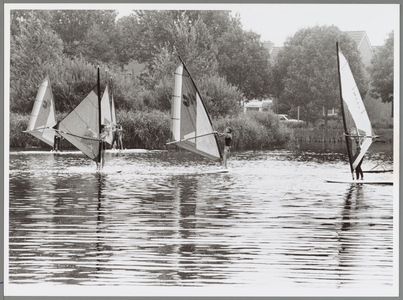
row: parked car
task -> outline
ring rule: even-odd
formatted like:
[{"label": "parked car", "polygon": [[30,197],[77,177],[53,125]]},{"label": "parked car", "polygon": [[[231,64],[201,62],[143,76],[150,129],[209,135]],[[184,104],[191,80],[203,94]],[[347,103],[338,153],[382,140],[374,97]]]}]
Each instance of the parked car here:
[{"label": "parked car", "polygon": [[292,119],[289,118],[288,115],[284,114],[278,114],[278,117],[281,122],[288,123],[304,123],[306,122],[302,120]]}]

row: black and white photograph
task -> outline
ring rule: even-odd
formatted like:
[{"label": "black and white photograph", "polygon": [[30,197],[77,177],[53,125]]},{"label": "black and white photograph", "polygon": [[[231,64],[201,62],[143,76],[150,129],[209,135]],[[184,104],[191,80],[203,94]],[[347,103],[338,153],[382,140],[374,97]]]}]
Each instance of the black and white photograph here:
[{"label": "black and white photograph", "polygon": [[399,196],[400,4],[297,4],[269,3],[264,4],[62,3],[38,3],[4,3],[4,296],[267,296],[296,296],[300,297],[363,296],[390,297],[399,295]]}]

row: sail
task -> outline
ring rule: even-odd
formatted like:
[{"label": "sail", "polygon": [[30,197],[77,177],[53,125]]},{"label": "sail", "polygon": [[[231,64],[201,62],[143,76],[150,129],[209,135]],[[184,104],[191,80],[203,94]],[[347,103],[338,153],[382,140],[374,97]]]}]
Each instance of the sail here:
[{"label": "sail", "polygon": [[51,128],[57,124],[56,119],[55,106],[49,78],[48,79],[48,75],[42,82],[39,88],[30,117],[29,123],[26,131],[37,138],[43,141],[53,147],[54,141],[55,131]]},{"label": "sail", "polygon": [[179,147],[198,154],[213,160],[221,160],[221,153],[216,136],[213,132],[213,127],[209,116],[199,93],[191,77],[183,63],[175,70],[175,83],[171,114],[171,130],[173,139],[172,143]]},{"label": "sail", "polygon": [[59,123],[59,133],[66,139],[85,154],[96,162],[98,162],[99,150],[99,134],[100,130],[99,125],[99,102],[97,94],[92,90],[83,101],[69,114]]},{"label": "sail", "polygon": [[103,96],[101,100],[101,124],[106,126],[109,130],[109,134],[105,140],[109,145],[112,145],[113,136],[112,135],[112,122],[113,124],[112,117],[112,113],[110,100],[109,93],[109,89],[108,85],[107,85],[103,94]]},{"label": "sail", "polygon": [[116,126],[117,124],[116,113],[115,109],[115,105],[113,95],[112,93],[111,100],[111,116],[112,124]]},{"label": "sail", "polygon": [[[365,154],[372,143],[372,138],[374,136],[371,124],[359,91],[348,63],[342,52],[338,51],[339,61],[339,68],[342,103],[342,108],[345,126],[345,133],[347,137],[347,146],[349,153],[351,167],[353,171],[362,159]],[[357,148],[356,141],[360,142],[360,148]]]}]

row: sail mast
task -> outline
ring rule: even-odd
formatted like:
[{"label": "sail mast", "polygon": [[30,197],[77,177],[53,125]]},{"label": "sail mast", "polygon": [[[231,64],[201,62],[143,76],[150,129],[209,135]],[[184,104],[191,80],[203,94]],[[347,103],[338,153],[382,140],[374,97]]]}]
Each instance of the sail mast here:
[{"label": "sail mast", "polygon": [[[97,85],[98,103],[99,107],[98,108],[98,136],[100,136],[101,132],[101,121],[102,123],[101,116],[101,106],[100,87],[100,70],[98,65],[97,76]],[[98,162],[101,163],[101,158],[102,146],[100,145],[99,149]]]},{"label": "sail mast", "polygon": [[347,150],[349,160],[350,168],[353,179],[354,179],[354,175],[353,162],[351,155],[351,151],[350,146],[351,148],[347,127],[345,114],[343,101],[342,90],[341,79],[340,68],[340,64],[339,51],[338,42],[336,42],[337,58],[338,73],[339,83],[339,90],[340,94],[341,108],[343,119],[343,123],[345,135]]}]

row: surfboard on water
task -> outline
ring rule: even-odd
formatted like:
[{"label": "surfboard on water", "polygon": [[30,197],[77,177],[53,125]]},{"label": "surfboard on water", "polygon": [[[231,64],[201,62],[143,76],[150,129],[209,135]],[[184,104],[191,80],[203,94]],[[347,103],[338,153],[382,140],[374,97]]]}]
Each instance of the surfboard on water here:
[{"label": "surfboard on water", "polygon": [[[229,170],[227,169],[220,169],[216,170],[210,170],[199,172],[199,174],[222,174],[229,173]],[[196,174],[198,174],[197,172]]]},{"label": "surfboard on water", "polygon": [[389,185],[393,185],[393,181],[389,180],[349,180],[343,180],[331,179],[327,179],[326,182],[332,183],[336,183],[353,184],[380,184]]}]

